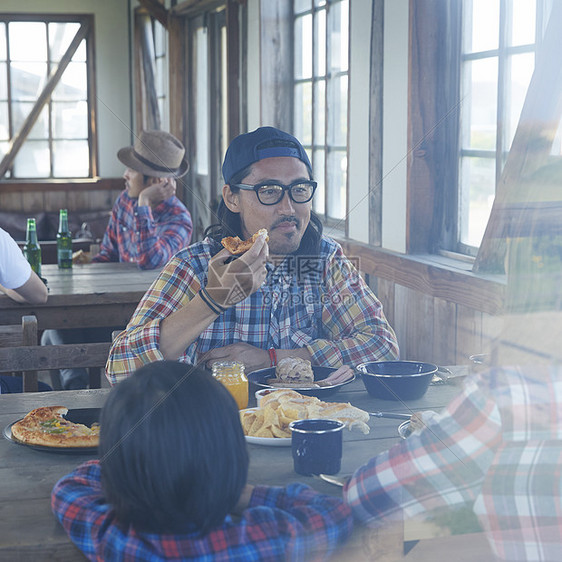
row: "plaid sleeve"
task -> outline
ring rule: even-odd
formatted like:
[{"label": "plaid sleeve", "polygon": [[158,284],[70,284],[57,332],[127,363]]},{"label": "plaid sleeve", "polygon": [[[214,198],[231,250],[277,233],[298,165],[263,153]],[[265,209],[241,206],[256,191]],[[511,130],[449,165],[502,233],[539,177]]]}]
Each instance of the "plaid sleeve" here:
[{"label": "plaid sleeve", "polygon": [[165,267],[141,300],[127,327],[113,343],[106,366],[106,376],[112,385],[129,376],[142,365],[164,359],[159,349],[160,331],[160,322],[169,315],[189,302],[198,291],[200,287],[199,280],[187,261],[175,256]]},{"label": "plaid sleeve", "polygon": [[476,380],[468,382],[462,394],[458,397],[440,414],[428,420],[425,428],[421,433],[412,435],[385,452],[376,456],[356,471],[344,490],[344,497],[358,519],[375,526],[387,518],[391,519],[402,510],[409,517],[440,507],[456,505],[475,501],[485,474],[494,457],[495,449],[501,441],[501,418],[496,403],[480,390]]},{"label": "plaid sleeve", "polygon": [[161,203],[156,209],[159,213],[159,220],[155,222],[150,206],[137,207],[135,214],[136,229],[139,234],[138,247],[136,254],[139,258],[137,264],[142,269],[153,269],[164,266],[174,254],[190,243],[192,228],[192,222],[188,210],[174,197],[168,201]]},{"label": "plaid sleeve", "polygon": [[340,246],[328,263],[322,297],[322,325],[327,338],[315,340],[307,346],[313,357],[313,364],[337,366],[344,364],[354,365],[369,360],[390,360],[398,358],[399,350],[395,333],[385,318],[382,305],[363,280],[354,266],[344,255]]},{"label": "plaid sleeve", "polygon": [[91,460],[79,466],[76,470],[59,480],[53,488],[51,500],[51,507],[54,514],[77,547],[84,552],[89,559],[95,559],[95,546],[93,536],[96,529],[102,526],[102,521],[108,517],[109,507],[103,500],[101,485],[101,473],[99,461]]}]

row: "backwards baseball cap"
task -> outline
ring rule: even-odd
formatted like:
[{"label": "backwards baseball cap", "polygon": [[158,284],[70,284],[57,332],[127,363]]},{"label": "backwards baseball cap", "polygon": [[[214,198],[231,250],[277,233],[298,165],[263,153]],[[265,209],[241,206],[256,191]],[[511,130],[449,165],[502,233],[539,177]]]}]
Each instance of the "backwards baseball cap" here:
[{"label": "backwards baseball cap", "polygon": [[255,162],[272,157],[293,157],[302,161],[311,169],[311,165],[305,149],[295,137],[274,127],[261,127],[253,131],[240,135],[232,140],[227,150],[222,167],[222,171],[225,183],[229,184],[234,176]]}]

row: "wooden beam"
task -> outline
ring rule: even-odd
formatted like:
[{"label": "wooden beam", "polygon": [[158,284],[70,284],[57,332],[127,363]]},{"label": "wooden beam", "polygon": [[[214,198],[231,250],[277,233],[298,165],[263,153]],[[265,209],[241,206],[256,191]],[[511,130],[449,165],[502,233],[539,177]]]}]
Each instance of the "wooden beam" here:
[{"label": "wooden beam", "polygon": [[49,100],[52,93],[75,53],[82,40],[86,37],[90,28],[89,20],[83,22],[58,65],[52,72],[44,88],[24,122],[15,138],[11,142],[11,146],[0,164],[0,179],[4,176],[12,164],[16,156],[35,123],[40,113],[44,106]]},{"label": "wooden beam", "polygon": [[[505,242],[507,220],[505,210],[510,208],[514,192],[520,201],[522,185],[530,189],[533,183],[526,181],[537,169],[546,163],[562,116],[562,66],[559,61],[562,50],[562,2],[554,2],[543,42],[537,54],[535,69],[529,86],[519,122],[509,154],[496,190],[496,195],[485,233],[473,267],[473,271],[503,272],[506,247]],[[528,193],[527,201],[533,201],[533,193]]]},{"label": "wooden beam", "polygon": [[169,11],[157,0],[139,0],[139,4],[155,19],[163,26],[167,29],[168,27],[168,19]]},{"label": "wooden beam", "polygon": [[241,78],[240,73],[240,57],[239,8],[238,3],[234,0],[227,1],[226,16],[227,44],[227,101],[228,139],[231,140],[240,134],[240,82]]}]

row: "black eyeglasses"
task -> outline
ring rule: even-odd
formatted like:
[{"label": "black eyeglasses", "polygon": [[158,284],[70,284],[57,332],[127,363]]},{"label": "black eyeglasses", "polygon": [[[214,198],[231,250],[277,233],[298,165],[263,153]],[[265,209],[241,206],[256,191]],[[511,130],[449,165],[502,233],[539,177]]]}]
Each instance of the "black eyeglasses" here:
[{"label": "black eyeglasses", "polygon": [[291,200],[296,203],[305,203],[311,200],[317,187],[317,182],[310,180],[297,180],[289,185],[285,185],[269,181],[259,183],[255,185],[241,184],[233,184],[231,187],[237,188],[242,190],[255,191],[257,197],[261,204],[266,205],[274,205],[278,203],[283,199],[285,191],[287,191]]}]

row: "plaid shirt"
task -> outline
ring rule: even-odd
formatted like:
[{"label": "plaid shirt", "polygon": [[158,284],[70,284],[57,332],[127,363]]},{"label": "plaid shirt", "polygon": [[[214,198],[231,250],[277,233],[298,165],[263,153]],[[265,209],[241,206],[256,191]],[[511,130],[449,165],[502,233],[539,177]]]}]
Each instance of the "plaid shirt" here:
[{"label": "plaid shirt", "polygon": [[190,214],[184,205],[174,196],[164,201],[152,210],[149,206],[138,206],[138,199],[129,197],[125,189],[117,199],[113,207],[111,216],[101,244],[99,254],[93,258],[92,262],[136,262],[140,269],[153,269],[164,266],[175,253],[190,243],[192,228],[192,223]]},{"label": "plaid shirt", "polygon": [[437,508],[470,504],[487,534],[491,547],[499,558],[506,560],[561,560],[562,545],[562,367],[534,366],[530,369],[517,368],[495,369],[467,381],[463,393],[452,402],[443,413],[428,419],[425,430],[412,436],[372,459],[356,472],[344,491],[344,496],[358,518],[371,525],[376,525],[386,518],[398,517],[401,509],[406,518]]},{"label": "plaid shirt", "polygon": [[239,518],[226,517],[222,525],[202,536],[196,530],[180,535],[163,535],[137,532],[133,527],[124,528],[117,523],[112,507],[105,502],[100,481],[101,473],[99,461],[88,461],[55,484],[52,495],[52,509],[73,542],[92,560],[154,561],[161,560],[265,561],[270,560],[323,560],[351,535],[352,519],[350,510],[340,499],[319,494],[303,484],[292,484],[284,488],[258,486],[254,488],[248,507]]},{"label": "plaid shirt", "polygon": [[[340,244],[323,236],[319,257],[306,260],[291,255],[275,268],[268,264],[268,278],[260,289],[219,316],[186,350],[180,361],[195,363],[200,356],[211,349],[239,342],[245,342],[259,348],[293,349],[306,347],[312,355],[312,364],[332,366],[355,365],[365,360],[394,359],[399,354],[395,335],[385,318],[381,304],[343,253]],[[108,378],[112,384],[135,371],[141,365],[163,359],[159,349],[159,328],[161,320],[191,300],[207,282],[208,262],[212,254],[213,242],[207,239],[179,252],[167,265],[140,302],[124,333],[113,344],[106,370]],[[301,284],[297,283],[297,278],[304,279]]]}]

